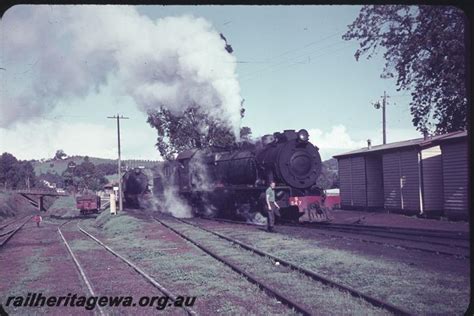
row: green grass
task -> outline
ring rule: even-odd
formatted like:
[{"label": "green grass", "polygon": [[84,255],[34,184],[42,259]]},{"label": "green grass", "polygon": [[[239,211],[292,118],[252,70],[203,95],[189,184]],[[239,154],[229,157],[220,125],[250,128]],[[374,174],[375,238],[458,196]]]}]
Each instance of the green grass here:
[{"label": "green grass", "polygon": [[47,214],[52,215],[63,217],[71,217],[78,216],[81,212],[76,208],[76,204],[75,200],[73,196],[62,196],[57,198],[48,210]]},{"label": "green grass", "polygon": [[[34,168],[35,173],[38,177],[41,174],[45,174],[48,172],[52,173],[56,173],[60,175],[66,170],[69,163],[72,162],[76,163],[77,165],[82,163],[84,161],[84,157],[80,156],[75,156],[60,160],[53,160],[41,162],[40,161],[36,161],[32,163]],[[95,165],[103,163],[116,163],[116,160],[91,157],[90,156],[90,161]]]},{"label": "green grass", "polygon": [[[84,160],[84,156],[73,156],[67,158],[63,160],[52,160],[40,162],[41,161],[36,161],[32,163],[35,173],[38,177],[41,174],[45,174],[48,172],[52,173],[56,173],[60,175],[66,170],[69,163],[73,161],[77,165],[81,164]],[[130,160],[122,160],[122,165],[128,165],[132,166],[142,165],[148,168],[156,165],[157,161],[150,161],[136,160],[132,159]],[[94,157],[89,157],[90,162],[96,165],[105,163],[109,163],[116,164],[118,160],[114,159],[109,159]]]},{"label": "green grass", "polygon": [[[274,299],[270,298],[264,294],[256,287],[227,267],[210,257],[191,247],[191,250],[183,249],[183,243],[160,238],[154,239],[146,239],[143,233],[145,225],[148,232],[155,227],[161,227],[156,223],[147,223],[125,215],[110,218],[98,218],[94,223],[89,222],[87,228],[103,234],[108,237],[105,241],[115,250],[124,255],[153,276],[157,280],[166,287],[170,288],[175,294],[184,295],[192,295],[197,297],[196,308],[200,314],[213,314],[225,310],[227,314],[240,315],[244,314],[257,315],[267,315],[274,314],[293,315],[294,312],[284,307]],[[169,251],[170,248],[179,248],[177,252],[173,250]]]},{"label": "green grass", "polygon": [[178,224],[173,226],[204,245],[232,262],[249,273],[256,276],[272,285],[281,292],[301,303],[309,307],[315,313],[345,315],[380,315],[386,312],[369,304],[362,300],[354,298],[349,294],[324,285],[288,268],[281,266],[275,266],[273,259],[258,256],[229,242],[219,238],[211,234],[197,229],[188,225]]},{"label": "green grass", "polygon": [[[31,254],[31,255],[25,258],[25,265],[26,269],[20,277],[14,286],[8,289],[8,293],[3,293],[9,296],[26,295],[27,290],[31,291],[30,284],[31,282],[35,282],[41,279],[41,275],[46,274],[49,270],[47,262],[49,259],[44,256],[42,248],[35,248]],[[35,288],[34,291],[37,292],[46,292],[47,290],[48,284],[44,284],[44,288]]]},{"label": "green grass", "polygon": [[438,272],[418,267],[411,266],[407,263],[390,260],[379,257],[364,256],[348,251],[329,248],[317,244],[317,242],[288,237],[277,234],[269,236],[263,232],[249,232],[244,235],[229,229],[225,233],[256,247],[342,283],[358,289],[367,294],[372,295],[419,314],[463,314],[468,306],[469,298],[469,275],[461,275],[448,272]]},{"label": "green grass", "polygon": [[23,197],[17,194],[14,194],[10,192],[0,192],[0,220],[7,219],[24,214],[32,214],[38,210],[33,206]]}]

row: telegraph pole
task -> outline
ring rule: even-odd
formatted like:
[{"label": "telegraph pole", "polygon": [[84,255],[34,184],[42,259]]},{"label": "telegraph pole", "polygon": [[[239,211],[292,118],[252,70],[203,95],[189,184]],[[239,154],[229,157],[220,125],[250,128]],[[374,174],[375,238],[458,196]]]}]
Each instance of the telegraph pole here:
[{"label": "telegraph pole", "polygon": [[386,91],[384,91],[383,100],[382,99],[382,104],[381,106],[379,101],[378,101],[373,104],[376,109],[378,109],[382,108],[382,116],[383,134],[383,144],[386,144],[386,115],[387,97]]},{"label": "telegraph pole", "polygon": [[106,118],[112,119],[116,119],[117,123],[117,127],[118,145],[118,178],[119,190],[118,194],[119,204],[119,211],[123,211],[123,206],[122,195],[123,195],[122,191],[122,187],[121,166],[121,157],[120,136],[120,119],[129,119],[128,117],[120,116],[118,113],[116,116],[108,117]]}]

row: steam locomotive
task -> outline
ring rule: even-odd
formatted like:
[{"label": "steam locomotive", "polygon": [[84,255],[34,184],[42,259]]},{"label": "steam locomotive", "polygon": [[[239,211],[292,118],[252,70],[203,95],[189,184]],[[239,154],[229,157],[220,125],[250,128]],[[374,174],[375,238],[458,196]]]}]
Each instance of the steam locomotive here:
[{"label": "steam locomotive", "polygon": [[192,149],[180,153],[174,161],[165,162],[159,173],[153,180],[153,193],[158,196],[163,193],[166,187],[171,185],[176,187],[180,195],[189,201],[196,215],[208,215],[237,219],[250,219],[258,213],[266,215],[265,191],[271,181],[276,181],[275,191],[277,202],[281,208],[280,213],[282,219],[306,221],[311,218],[312,211],[319,210],[324,200],[322,192],[315,184],[321,172],[322,163],[318,148],[309,142],[309,136],[307,130],[301,129],[297,133],[294,129],[263,136],[257,143],[243,143],[238,147],[231,150],[215,149]]},{"label": "steam locomotive", "polygon": [[134,209],[143,207],[143,200],[150,192],[149,175],[145,174],[142,168],[136,168],[127,171],[123,176],[122,179],[124,196],[125,206],[129,208],[134,208]]}]

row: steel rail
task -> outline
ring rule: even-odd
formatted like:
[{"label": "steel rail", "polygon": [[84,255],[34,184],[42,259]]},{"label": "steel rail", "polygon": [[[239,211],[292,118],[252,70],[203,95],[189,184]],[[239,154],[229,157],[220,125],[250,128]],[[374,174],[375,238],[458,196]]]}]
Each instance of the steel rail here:
[{"label": "steel rail", "polygon": [[454,239],[469,240],[469,233],[467,232],[454,231],[437,229],[419,228],[398,227],[394,226],[371,225],[355,224],[333,223],[327,223],[309,222],[311,223],[306,223],[294,224],[297,225],[301,225],[310,227],[325,228],[332,228],[362,229],[366,230],[382,232],[386,232],[409,235],[445,238]]},{"label": "steel rail", "polygon": [[14,219],[16,220],[13,220],[7,223],[2,225],[1,227],[0,225],[0,230],[3,230],[5,228],[18,221],[18,219]]},{"label": "steel rail", "polygon": [[[78,269],[83,280],[90,294],[90,295],[95,297],[96,295],[91,285],[91,284],[86,275],[77,258],[70,247],[68,243],[61,230],[61,227],[70,222],[70,221],[64,223],[58,227],[58,232],[67,249],[73,260],[77,269]],[[102,309],[99,305],[97,305],[100,314],[104,316],[106,315]]]},{"label": "steel rail", "polygon": [[[6,235],[8,235],[5,239],[0,242],[0,248],[3,248],[4,246],[13,236],[14,235],[28,222],[34,217],[32,216],[28,216],[28,219],[19,226],[16,228],[2,235],[2,237]],[[12,224],[11,222],[9,225]],[[23,217],[22,219],[24,219]]]},{"label": "steel rail", "polygon": [[5,224],[2,224],[2,226],[0,226],[0,230],[2,230],[11,225],[12,224],[16,223],[28,217],[32,218],[32,215],[28,215],[21,217],[22,218],[12,220]]},{"label": "steel rail", "polygon": [[6,236],[7,235],[11,233],[15,230],[15,229],[16,228],[12,229],[4,233],[0,233],[0,237]]},{"label": "steel rail", "polygon": [[[82,228],[78,224],[77,226],[81,232],[93,240],[104,248],[116,257],[120,259],[124,262],[131,267],[142,276],[150,283],[171,299],[172,301],[176,301],[176,296],[171,291],[167,289],[146,273],[136,265],[132,262],[121,255],[106,245],[101,241],[97,238]],[[184,309],[188,315],[192,316],[196,316],[197,314],[195,311],[188,307],[184,306],[179,306]]]},{"label": "steel rail", "polygon": [[326,225],[311,223],[300,225],[297,224],[295,225],[309,227],[317,229],[341,229],[359,231],[365,231],[385,233],[393,234],[414,236],[418,237],[437,238],[459,240],[463,240],[467,241],[469,240],[465,233],[461,232],[439,231],[435,232],[433,231],[427,232],[423,229],[403,229],[391,227],[385,227],[366,225],[337,224],[324,224]]},{"label": "steel rail", "polygon": [[[306,228],[318,230],[317,234],[322,234],[328,236],[336,236],[341,237],[341,236],[328,233],[323,233],[319,231],[323,231],[350,234],[358,236],[363,235],[369,236],[377,238],[382,238],[386,239],[397,240],[397,239],[411,242],[423,243],[428,244],[438,244],[438,246],[452,247],[454,246],[450,244],[440,243],[435,243],[428,241],[422,241],[418,240],[387,236],[377,235],[374,231],[374,233],[355,232],[333,229],[323,229],[319,230],[318,228],[310,226],[304,226],[296,224],[292,225],[285,224],[281,226],[292,227],[306,227]],[[421,247],[411,246],[401,244],[393,243],[389,243],[359,238],[355,238],[348,236],[343,236],[345,237],[366,242],[385,245],[386,244],[394,245],[399,246],[403,248],[413,250],[417,250],[429,253],[440,254],[450,256],[470,258],[470,254],[463,254],[457,253],[441,250],[429,249]],[[265,227],[257,224],[221,219],[210,218],[204,217],[200,217],[203,219],[220,222],[238,224],[251,226],[258,227]],[[458,244],[457,248],[469,249],[468,245],[465,247]]]},{"label": "steel rail", "polygon": [[308,307],[302,306],[288,298],[277,290],[272,288],[267,284],[258,279],[257,277],[250,273],[244,271],[238,267],[197,242],[191,238],[155,217],[153,219],[179,236],[185,240],[189,242],[209,255],[229,267],[233,270],[246,278],[250,282],[256,285],[261,289],[268,295],[276,298],[281,302],[291,308],[304,315],[312,315]]},{"label": "steel rail", "polygon": [[179,221],[212,234],[218,237],[238,245],[247,250],[255,253],[263,257],[267,257],[278,262],[283,265],[301,273],[319,282],[347,292],[354,297],[362,299],[376,307],[383,308],[397,315],[410,315],[412,314],[401,308],[368,295],[350,287],[329,279],[312,271],[292,263],[281,258],[258,249],[228,236],[218,233],[181,219],[176,219]]},{"label": "steel rail", "polygon": [[[381,232],[374,231],[354,230],[342,228],[333,228],[327,230],[331,231],[344,232],[363,235],[374,236],[382,238],[409,241],[429,244],[450,247],[454,247],[458,248],[469,249],[468,245],[453,244],[436,241],[430,240],[425,240],[414,238],[397,237],[402,233],[394,233],[379,231]],[[418,236],[424,238],[443,238],[441,237],[436,237]]]},{"label": "steel rail", "polygon": [[[399,234],[429,237],[436,238],[458,239],[461,240],[469,241],[469,233],[443,230],[429,229],[425,229],[407,228],[390,226],[368,225],[345,224],[325,223],[293,223],[285,220],[284,224],[288,226],[293,226],[311,228],[344,228],[358,230],[384,232],[394,234]],[[219,218],[201,217],[200,218],[211,220],[234,223],[257,226],[266,226],[252,223],[238,221]]]}]

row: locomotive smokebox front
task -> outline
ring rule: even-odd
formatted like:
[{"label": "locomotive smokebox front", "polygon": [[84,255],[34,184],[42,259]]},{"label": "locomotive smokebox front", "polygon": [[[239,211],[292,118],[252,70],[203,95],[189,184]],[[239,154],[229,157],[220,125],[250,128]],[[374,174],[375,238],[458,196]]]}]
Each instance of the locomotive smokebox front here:
[{"label": "locomotive smokebox front", "polygon": [[[264,168],[267,175],[268,180],[274,179],[278,182],[285,183],[293,188],[304,189],[309,188],[315,184],[321,172],[322,163],[318,148],[309,142],[309,136],[307,131],[303,129],[297,132],[293,130],[286,130],[282,133],[275,133],[273,136],[273,141],[267,146],[257,155],[257,159]],[[268,135],[265,140],[268,142]]]}]

